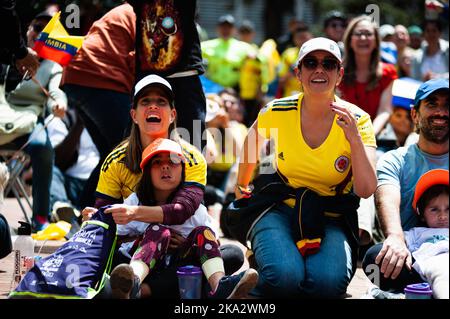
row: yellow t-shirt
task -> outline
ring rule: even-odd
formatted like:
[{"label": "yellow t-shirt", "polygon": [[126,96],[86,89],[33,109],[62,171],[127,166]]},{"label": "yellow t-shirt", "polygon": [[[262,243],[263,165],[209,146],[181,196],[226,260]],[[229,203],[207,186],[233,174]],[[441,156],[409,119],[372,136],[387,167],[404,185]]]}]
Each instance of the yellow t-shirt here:
[{"label": "yellow t-shirt", "polygon": [[[219,141],[213,136],[217,153],[217,155],[213,162],[207,165],[213,171],[225,172],[229,171],[236,161],[236,158],[233,153],[233,148],[236,148],[237,153],[239,154],[241,147],[243,142],[236,145],[233,143],[221,140]],[[229,132],[224,133],[226,138],[228,134],[232,134],[235,140],[244,141],[247,135],[248,131],[247,127],[243,124],[235,121],[230,122]],[[225,152],[223,152],[223,147],[225,148]]]},{"label": "yellow t-shirt", "polygon": [[[266,138],[273,138],[275,142],[275,155],[273,164],[286,179],[288,184],[294,188],[306,187],[323,196],[332,196],[336,194],[336,186],[344,182],[351,169],[351,149],[342,129],[336,124],[337,114],[335,117],[329,135],[319,147],[312,150],[302,137],[300,112],[303,93],[272,101],[261,110],[258,116],[258,133]],[[356,117],[359,131],[364,145],[376,147],[376,141],[370,116],[358,107],[335,97],[336,101],[346,106]],[[353,183],[352,179],[343,190],[344,194],[349,192]],[[291,199],[285,202],[293,208],[295,200]]]},{"label": "yellow t-shirt", "polygon": [[250,55],[257,56],[257,51],[248,43],[232,38],[225,40],[221,38],[217,38],[201,42],[202,58],[207,61],[206,73],[205,74],[207,78],[225,87],[236,87],[239,83],[241,69],[246,59]]},{"label": "yellow t-shirt", "polygon": [[282,55],[281,58],[280,68],[278,73],[280,77],[287,77],[283,90],[283,97],[287,97],[302,92],[302,89],[299,81],[294,73],[295,63],[296,63],[299,51],[299,48],[293,47],[285,50]]},{"label": "yellow t-shirt", "polygon": [[[141,173],[137,174],[132,173],[125,165],[124,160],[126,153],[126,144],[111,152],[105,160],[101,168],[99,180],[96,191],[98,197],[117,199],[125,199],[133,192],[141,176]],[[186,173],[185,184],[190,185],[196,185],[202,188],[206,185],[206,176],[207,172],[205,159],[201,153],[197,148],[181,139],[180,144],[183,150],[183,154],[187,160],[185,165],[186,169]]]}]

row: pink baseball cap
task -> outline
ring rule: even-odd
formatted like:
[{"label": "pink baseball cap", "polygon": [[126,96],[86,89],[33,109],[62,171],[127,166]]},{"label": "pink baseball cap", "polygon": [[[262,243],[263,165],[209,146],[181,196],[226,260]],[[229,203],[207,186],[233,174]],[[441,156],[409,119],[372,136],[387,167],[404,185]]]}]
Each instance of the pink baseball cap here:
[{"label": "pink baseball cap", "polygon": [[158,138],[145,148],[142,155],[142,159],[140,165],[141,169],[143,169],[149,160],[157,154],[166,152],[177,155],[185,163],[185,158],[182,152],[182,149],[180,145],[174,141],[169,139]]}]

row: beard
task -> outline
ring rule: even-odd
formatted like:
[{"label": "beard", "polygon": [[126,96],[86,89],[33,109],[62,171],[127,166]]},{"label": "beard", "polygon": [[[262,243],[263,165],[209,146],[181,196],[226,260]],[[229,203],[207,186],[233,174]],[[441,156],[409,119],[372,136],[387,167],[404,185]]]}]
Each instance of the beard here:
[{"label": "beard", "polygon": [[[448,117],[442,116],[444,117],[438,116],[434,116],[427,118],[422,118],[418,125],[419,133],[422,133],[425,139],[431,142],[438,144],[443,144],[449,141],[449,136]],[[434,119],[442,119],[446,121],[446,125],[436,125],[432,123]]]}]

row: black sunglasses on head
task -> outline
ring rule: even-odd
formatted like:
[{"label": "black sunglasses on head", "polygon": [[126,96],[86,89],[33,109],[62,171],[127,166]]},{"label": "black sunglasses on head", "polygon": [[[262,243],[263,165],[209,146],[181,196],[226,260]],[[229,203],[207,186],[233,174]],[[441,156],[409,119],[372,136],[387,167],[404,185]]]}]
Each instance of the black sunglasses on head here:
[{"label": "black sunglasses on head", "polygon": [[[320,63],[324,70],[328,71],[332,71],[337,69],[340,67],[340,63],[336,59],[330,58],[325,58],[325,59],[320,62]],[[307,69],[310,70],[314,70],[318,67],[319,63],[319,61],[315,58],[304,58],[302,62],[303,66]]]}]

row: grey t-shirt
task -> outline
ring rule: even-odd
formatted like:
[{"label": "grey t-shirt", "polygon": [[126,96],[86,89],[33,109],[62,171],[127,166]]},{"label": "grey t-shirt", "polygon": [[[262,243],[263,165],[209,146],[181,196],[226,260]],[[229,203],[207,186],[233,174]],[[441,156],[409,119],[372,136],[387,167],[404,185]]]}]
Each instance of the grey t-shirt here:
[{"label": "grey t-shirt", "polygon": [[413,227],[417,226],[419,220],[412,208],[412,202],[416,185],[419,178],[426,172],[430,170],[440,168],[449,170],[449,157],[448,153],[438,156],[425,153],[418,148],[417,143],[406,147],[401,147],[395,150],[385,153],[380,159],[377,164],[377,168],[378,186],[385,185],[393,185],[399,188],[401,193],[400,216],[403,230],[408,230]]}]

